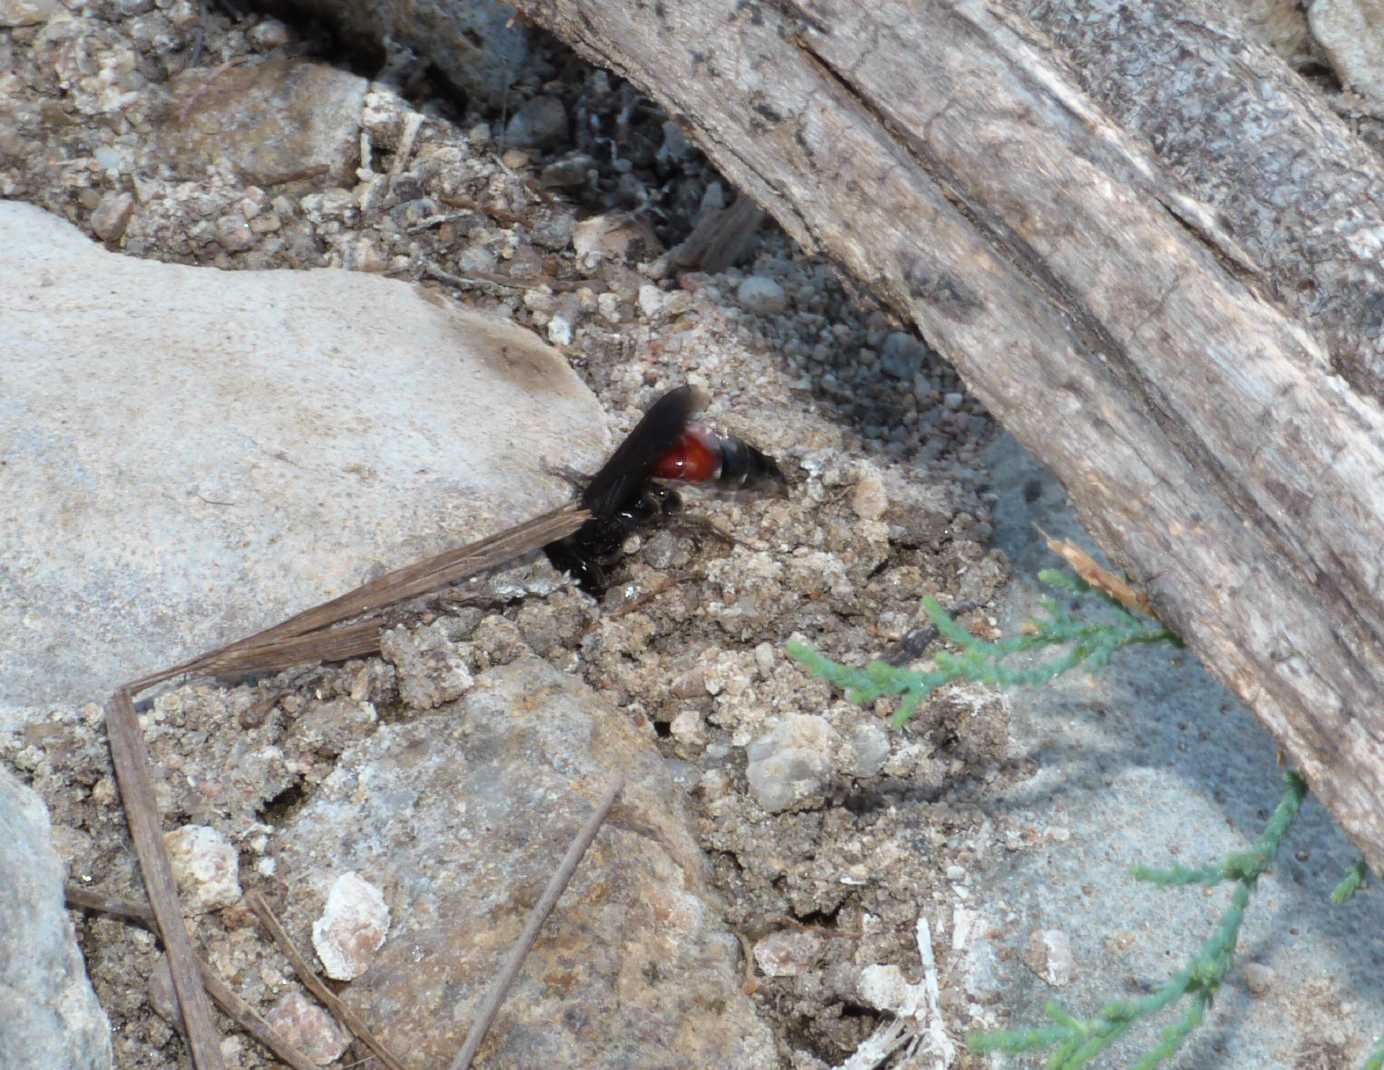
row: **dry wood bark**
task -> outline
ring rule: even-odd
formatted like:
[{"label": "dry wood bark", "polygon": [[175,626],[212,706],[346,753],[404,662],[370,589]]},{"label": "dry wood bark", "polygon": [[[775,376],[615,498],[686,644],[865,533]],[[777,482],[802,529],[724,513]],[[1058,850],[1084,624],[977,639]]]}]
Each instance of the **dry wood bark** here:
[{"label": "dry wood bark", "polygon": [[809,250],[829,254],[923,331],[997,417],[1063,480],[1100,544],[1148,586],[1160,614],[1258,714],[1379,872],[1384,872],[1384,582],[1384,420],[1382,167],[1308,85],[1216,11],[1193,2],[1014,3],[688,0],[518,0],[519,9],[597,62],[633,80],[679,117],[716,164]]}]

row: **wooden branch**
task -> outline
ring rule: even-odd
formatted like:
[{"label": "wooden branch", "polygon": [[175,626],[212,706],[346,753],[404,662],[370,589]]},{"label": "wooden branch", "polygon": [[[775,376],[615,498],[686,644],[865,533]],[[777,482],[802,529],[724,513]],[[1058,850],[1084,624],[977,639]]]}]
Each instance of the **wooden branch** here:
[{"label": "wooden branch", "polygon": [[115,772],[146,890],[165,946],[176,997],[193,1063],[200,1070],[221,1070],[224,1064],[196,960],[184,923],[162,835],[161,824],[154,793],[152,768],[127,689],[118,690],[107,704],[106,721]]},{"label": "wooden branch", "polygon": [[[1177,81],[1187,114],[1233,111],[1241,126],[1214,119],[1224,154],[1207,138],[1190,192],[1149,143],[1163,141],[1155,113],[1133,134],[1090,97],[1039,27],[998,0],[903,2],[690,0],[657,6],[635,0],[517,0],[526,15],[657,97],[740,190],[748,192],[809,251],[829,254],[925,333],[996,416],[1063,480],[1093,534],[1121,565],[1146,582],[1159,614],[1259,716],[1378,871],[1384,872],[1384,436],[1378,302],[1384,227],[1381,165],[1290,70],[1196,0],[1090,14],[1074,0],[1023,4],[1093,56],[1101,48],[1074,25],[1156,24],[1156,30],[1121,31],[1099,85],[1115,116],[1148,111],[1144,97],[1114,91],[1124,65]],[[1351,285],[1349,300],[1325,301],[1333,279]],[[1272,176],[1291,175],[1291,201],[1281,203]],[[1276,229],[1295,253],[1266,254]],[[1142,54],[1140,33],[1161,35],[1163,47]],[[1215,98],[1195,98],[1201,85],[1215,85]]]}]

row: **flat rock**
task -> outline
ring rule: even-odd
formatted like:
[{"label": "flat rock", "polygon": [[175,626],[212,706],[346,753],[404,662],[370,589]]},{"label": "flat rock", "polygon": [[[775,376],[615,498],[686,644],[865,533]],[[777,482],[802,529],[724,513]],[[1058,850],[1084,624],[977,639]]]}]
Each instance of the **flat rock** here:
[{"label": "flat rock", "polygon": [[519,1067],[710,1067],[751,1070],[777,1065],[772,1038],[742,991],[737,939],[724,928],[707,885],[706,865],[652,734],[602,702],[586,685],[537,659],[528,658],[481,673],[462,700],[410,723],[390,724],[347,750],[310,800],[273,838],[277,880],[289,896],[283,910],[292,934],[304,940],[338,876],[351,871],[381,890],[393,920],[367,971],[342,990],[342,998],[383,1030],[383,1038],[410,1067],[446,1066],[459,1048],[484,994],[559,860],[617,769],[627,774],[628,784],[539,936],[480,1053],[484,1065]]},{"label": "flat rock", "polygon": [[0,202],[0,332],[8,351],[0,402],[0,499],[8,504],[0,542],[0,708],[98,700],[120,683],[241,637],[356,586],[371,575],[496,531],[563,502],[571,489],[542,470],[544,460],[593,471],[609,446],[598,404],[557,352],[507,322],[465,311],[435,293],[401,282],[345,271],[229,272],[136,260],[105,252],[65,222],[29,206]]},{"label": "flat rock", "polygon": [[0,832],[4,845],[0,858],[0,966],[0,1065],[9,1070],[105,1070],[113,1065],[109,1025],[88,980],[64,904],[63,867],[51,843],[48,813],[39,797],[0,764]]},{"label": "flat rock", "polygon": [[222,69],[194,68],[173,79],[166,120],[154,127],[158,154],[181,176],[198,179],[212,169],[230,170],[256,185],[267,186],[283,181],[288,176],[322,168],[334,182],[350,185],[359,161],[359,130],[368,84],[364,78],[337,68],[287,56]]}]

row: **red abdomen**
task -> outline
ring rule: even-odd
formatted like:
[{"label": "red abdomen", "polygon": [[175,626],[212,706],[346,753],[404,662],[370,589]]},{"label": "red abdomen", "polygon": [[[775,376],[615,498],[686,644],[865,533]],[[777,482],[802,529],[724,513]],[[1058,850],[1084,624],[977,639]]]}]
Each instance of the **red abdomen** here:
[{"label": "red abdomen", "polygon": [[718,478],[722,464],[722,454],[718,439],[700,427],[692,426],[687,429],[673,448],[659,460],[652,473],[653,478],[676,480],[696,483]]}]

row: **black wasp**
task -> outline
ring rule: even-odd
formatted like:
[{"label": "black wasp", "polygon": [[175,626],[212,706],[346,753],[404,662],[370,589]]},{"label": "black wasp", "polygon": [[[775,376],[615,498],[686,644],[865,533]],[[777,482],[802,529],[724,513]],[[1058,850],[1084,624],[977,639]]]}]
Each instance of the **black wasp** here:
[{"label": "black wasp", "polygon": [[554,568],[570,573],[582,589],[599,598],[608,586],[607,566],[617,557],[625,540],[640,528],[654,525],[682,508],[678,493],[656,480],[715,484],[733,489],[786,489],[787,479],[772,458],[737,437],[717,435],[690,420],[706,399],[690,385],[674,389],[655,402],[587,485],[579,501],[593,516],[573,534],[543,547]]}]

